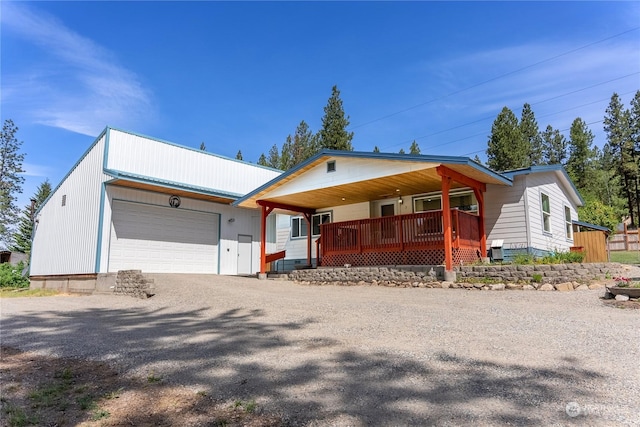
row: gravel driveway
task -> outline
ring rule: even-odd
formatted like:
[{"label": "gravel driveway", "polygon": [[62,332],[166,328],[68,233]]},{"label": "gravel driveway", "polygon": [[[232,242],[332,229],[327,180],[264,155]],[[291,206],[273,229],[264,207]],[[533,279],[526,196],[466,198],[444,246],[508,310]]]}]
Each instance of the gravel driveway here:
[{"label": "gravel driveway", "polygon": [[[262,281],[242,277],[166,275],[157,280],[157,295],[145,301],[122,296],[100,295],[78,297],[0,299],[2,344],[53,355],[109,361],[125,374],[146,376],[150,374],[226,399],[255,399],[262,410],[281,414],[293,425],[325,426],[416,425],[592,425],[597,426],[640,425],[640,310],[624,310],[605,306],[599,298],[604,291],[567,292],[485,291],[370,287],[299,286],[285,281]],[[573,411],[574,418],[567,415],[567,404]]]}]

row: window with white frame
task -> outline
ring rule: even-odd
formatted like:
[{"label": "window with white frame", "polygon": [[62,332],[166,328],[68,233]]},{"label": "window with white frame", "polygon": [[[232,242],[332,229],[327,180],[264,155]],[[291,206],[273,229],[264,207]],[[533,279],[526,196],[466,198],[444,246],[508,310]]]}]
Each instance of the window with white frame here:
[{"label": "window with white frame", "polygon": [[551,231],[551,218],[550,203],[550,199],[548,195],[544,193],[541,193],[541,207],[542,215],[543,231],[550,233]]},{"label": "window with white frame", "polygon": [[[478,204],[475,195],[472,191],[466,191],[457,193],[450,194],[449,199],[451,208],[457,208],[462,211],[475,214],[478,214]],[[438,210],[442,208],[441,199],[441,194],[434,195],[430,195],[414,198],[414,213],[423,212],[431,210]]]},{"label": "window with white frame", "polygon": [[573,230],[571,216],[571,211],[569,207],[565,205],[564,209],[565,217],[566,236],[569,240],[573,239]]},{"label": "window with white frame", "polygon": [[[308,233],[307,220],[303,217],[294,217],[291,221],[291,238],[307,237]],[[324,212],[322,213],[314,214],[311,219],[312,229],[312,236],[320,236],[320,224],[331,223],[331,212]]]}]

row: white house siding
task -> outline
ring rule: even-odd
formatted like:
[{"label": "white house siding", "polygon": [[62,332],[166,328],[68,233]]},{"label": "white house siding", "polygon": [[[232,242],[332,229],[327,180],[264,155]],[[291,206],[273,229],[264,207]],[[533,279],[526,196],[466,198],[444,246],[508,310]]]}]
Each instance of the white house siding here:
[{"label": "white house siding", "polygon": [[[99,217],[102,182],[110,178],[102,172],[105,139],[104,135],[99,138],[62,181],[39,211],[36,217],[37,222],[34,236],[30,275],[81,274],[95,272]],[[62,200],[65,195],[65,206],[62,206]]]},{"label": "white house siding", "polygon": [[[260,240],[260,211],[233,207],[228,205],[181,197],[181,204],[178,210],[182,209],[192,211],[218,214],[220,218],[220,230],[219,243],[216,254],[219,252],[219,274],[237,274],[238,259],[238,244],[237,240],[239,234],[252,236],[251,264],[253,272],[257,272],[259,268]],[[100,272],[113,271],[109,265],[110,243],[113,222],[112,215],[112,208],[114,201],[126,201],[135,202],[151,206],[169,207],[169,195],[160,193],[116,186],[108,184],[106,194],[103,223],[103,241],[100,260]],[[184,270],[179,272],[193,272]]]},{"label": "white house siding", "polygon": [[525,249],[530,246],[530,243],[525,220],[526,212],[524,196],[524,180],[516,180],[511,187],[492,185],[487,185],[485,196],[485,231],[487,235],[487,248],[488,250],[493,240],[504,240],[504,249]]},{"label": "white house siding", "polygon": [[[573,239],[567,239],[565,226],[564,207],[569,206],[572,220],[578,220],[576,205],[570,200],[553,172],[544,172],[515,177],[515,182],[522,181],[526,184],[526,195],[529,217],[529,222],[531,237],[531,247],[539,251],[551,252],[556,251],[567,251],[573,244]],[[541,193],[546,193],[550,197],[551,233],[544,232],[543,227],[541,200]]]},{"label": "white house siding", "polygon": [[219,190],[232,194],[243,195],[253,190],[282,173],[240,161],[224,158],[216,155],[129,133],[114,129],[109,129],[107,169],[178,183]]}]

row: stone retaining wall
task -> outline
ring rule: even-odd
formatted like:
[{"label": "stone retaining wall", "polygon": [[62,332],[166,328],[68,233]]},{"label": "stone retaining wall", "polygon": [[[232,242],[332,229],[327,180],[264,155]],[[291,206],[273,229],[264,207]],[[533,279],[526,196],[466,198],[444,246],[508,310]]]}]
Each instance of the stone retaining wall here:
[{"label": "stone retaining wall", "polygon": [[[486,282],[486,285],[475,286],[479,288],[490,287],[489,281],[493,284],[503,283],[519,284],[515,288],[522,288],[522,285],[531,285],[537,289],[546,284],[583,283],[595,280],[602,280],[622,274],[623,270],[622,265],[615,263],[578,263],[572,264],[537,265],[486,265],[454,267],[457,282]],[[290,273],[289,278],[294,281],[313,284],[362,285],[366,284],[373,285],[411,287],[440,287],[444,277],[444,266],[389,266],[381,267],[323,268],[303,270],[297,270]],[[449,285],[445,287],[475,287],[473,286],[453,286]]]},{"label": "stone retaining wall", "polygon": [[140,270],[121,270],[117,272],[115,288],[113,293],[118,294],[132,296],[138,298],[148,298],[153,296],[155,287],[153,279],[146,279]]}]

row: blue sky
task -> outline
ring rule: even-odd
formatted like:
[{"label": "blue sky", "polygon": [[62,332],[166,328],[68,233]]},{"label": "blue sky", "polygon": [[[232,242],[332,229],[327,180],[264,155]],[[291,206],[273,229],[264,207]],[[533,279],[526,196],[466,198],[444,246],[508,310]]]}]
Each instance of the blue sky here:
[{"label": "blue sky", "polygon": [[332,86],[337,84],[354,133],[354,149],[368,152],[376,145],[383,151],[396,152],[417,140],[423,154],[479,156],[483,159],[493,119],[505,105],[519,116],[523,103],[530,103],[542,130],[549,124],[567,134],[572,121],[579,116],[591,125],[598,147],[606,143],[601,121],[613,91],[619,93],[626,106],[640,86],[640,2],[321,2],[1,2],[1,119],[11,118],[19,127],[18,138],[24,142],[26,181],[20,204],[25,205],[39,183],[48,177],[54,187],[107,125],[197,148],[204,141],[208,151],[233,158],[241,149],[245,160],[254,162],[275,143],[281,145],[303,119],[317,132]]}]

